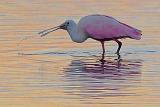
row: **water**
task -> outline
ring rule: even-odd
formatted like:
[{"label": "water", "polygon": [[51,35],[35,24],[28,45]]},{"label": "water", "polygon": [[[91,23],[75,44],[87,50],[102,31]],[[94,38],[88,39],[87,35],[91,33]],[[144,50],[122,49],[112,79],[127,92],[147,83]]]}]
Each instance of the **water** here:
[{"label": "water", "polygon": [[[4,107],[10,106],[23,107],[27,106],[34,107],[36,106],[41,107],[51,107],[55,106],[62,107],[74,106],[111,107],[131,107],[135,106],[140,107],[160,107],[160,93],[160,77],[160,60],[160,49],[159,47],[160,43],[159,34],[160,23],[159,19],[160,15],[159,0],[136,0],[132,1],[124,0],[115,1],[111,0],[103,0],[100,2],[97,0],[93,1],[75,0],[76,1],[56,0],[52,1],[48,0],[16,0],[12,1],[4,0],[0,2],[0,64],[0,105]],[[47,36],[42,38],[36,33],[47,28],[61,24],[65,19],[74,19],[77,21],[83,16],[90,14],[94,14],[96,13],[103,14],[115,17],[117,19],[123,22],[138,28],[143,31],[142,39],[139,41],[127,39],[123,40],[123,44],[121,52],[121,60],[117,60],[118,56],[115,53],[117,48],[117,44],[113,42],[106,42],[106,62],[102,64],[99,60],[101,57],[101,47],[100,43],[90,39],[84,43],[80,44],[73,43],[66,32],[61,30],[50,34]],[[32,38],[21,41],[24,37],[35,36]],[[26,55],[17,54],[22,52]]]}]

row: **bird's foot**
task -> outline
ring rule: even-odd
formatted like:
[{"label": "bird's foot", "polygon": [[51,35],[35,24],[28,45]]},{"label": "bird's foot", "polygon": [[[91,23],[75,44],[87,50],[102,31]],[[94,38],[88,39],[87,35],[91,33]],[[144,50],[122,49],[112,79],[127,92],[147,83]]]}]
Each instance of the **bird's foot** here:
[{"label": "bird's foot", "polygon": [[118,58],[114,60],[118,61],[122,61],[122,59]]},{"label": "bird's foot", "polygon": [[120,53],[118,51],[114,54],[120,55]]},{"label": "bird's foot", "polygon": [[106,61],[105,59],[104,61],[103,57],[101,60],[100,58],[100,62],[104,64]]}]

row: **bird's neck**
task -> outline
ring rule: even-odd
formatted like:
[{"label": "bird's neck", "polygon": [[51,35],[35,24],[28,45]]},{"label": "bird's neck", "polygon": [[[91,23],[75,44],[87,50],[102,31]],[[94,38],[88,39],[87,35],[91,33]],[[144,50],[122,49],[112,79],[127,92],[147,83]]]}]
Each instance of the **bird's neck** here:
[{"label": "bird's neck", "polygon": [[76,22],[75,25],[74,23],[71,27],[67,28],[69,29],[67,30],[72,40],[73,41],[79,43],[81,43],[85,41],[88,37],[83,33],[81,29],[78,29]]}]

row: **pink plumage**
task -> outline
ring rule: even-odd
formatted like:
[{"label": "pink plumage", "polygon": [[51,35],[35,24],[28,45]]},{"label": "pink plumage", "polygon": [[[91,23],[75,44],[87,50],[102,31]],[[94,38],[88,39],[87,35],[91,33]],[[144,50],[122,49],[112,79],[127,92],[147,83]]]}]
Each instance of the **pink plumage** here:
[{"label": "pink plumage", "polygon": [[56,30],[61,29],[66,30],[69,34],[73,42],[81,43],[85,41],[89,38],[91,38],[100,41],[102,45],[103,52],[101,61],[104,61],[105,49],[104,42],[107,41],[112,40],[118,43],[118,48],[116,53],[119,55],[119,52],[121,48],[122,44],[122,42],[117,39],[128,38],[139,40],[140,38],[141,40],[141,31],[135,28],[121,22],[109,16],[101,15],[90,15],[81,18],[78,24],[77,24],[72,20],[68,20],[59,26],[48,29],[38,33],[42,35],[40,36],[44,36],[49,33]]},{"label": "pink plumage", "polygon": [[87,16],[82,18],[81,19],[78,24],[78,26],[80,29],[84,29],[82,30],[89,35],[89,37],[94,39],[101,40],[110,40],[117,39],[126,38],[126,37],[138,40],[141,39],[141,35],[142,35],[140,30],[137,29],[126,24],[122,23],[115,19],[109,16],[101,15],[89,15],[91,16]]}]

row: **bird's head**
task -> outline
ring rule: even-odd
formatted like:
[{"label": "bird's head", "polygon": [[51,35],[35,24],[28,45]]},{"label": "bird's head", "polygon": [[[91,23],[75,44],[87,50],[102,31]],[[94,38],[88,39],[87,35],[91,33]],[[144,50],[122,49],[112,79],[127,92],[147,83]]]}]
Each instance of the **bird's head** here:
[{"label": "bird's head", "polygon": [[68,30],[72,28],[76,23],[72,20],[66,20],[65,22],[58,26],[44,30],[38,33],[39,35],[40,33],[41,37],[46,35],[51,32],[55,31],[59,29]]},{"label": "bird's head", "polygon": [[67,20],[62,24],[60,25],[60,29],[67,30],[72,27],[75,23],[73,20]]}]

